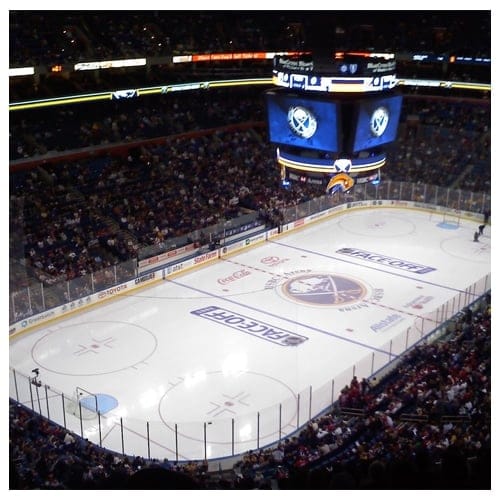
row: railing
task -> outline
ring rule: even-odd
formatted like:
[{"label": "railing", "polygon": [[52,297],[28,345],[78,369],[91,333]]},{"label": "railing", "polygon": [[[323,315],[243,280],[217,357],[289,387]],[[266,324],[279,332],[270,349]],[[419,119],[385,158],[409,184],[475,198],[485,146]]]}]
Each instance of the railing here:
[{"label": "railing", "polygon": [[[298,393],[274,402],[256,413],[241,415],[231,419],[218,419],[202,422],[179,422],[149,421],[113,416],[112,411],[104,416],[99,413],[84,417],[81,408],[75,405],[75,395],[64,395],[52,387],[40,385],[36,378],[10,369],[10,397],[29,406],[33,410],[96,443],[114,451],[151,458],[167,458],[177,460],[189,460],[233,456],[278,442],[299,429],[320,413],[332,408],[341,389],[350,383],[354,375],[360,378],[369,378],[399,358],[416,344],[429,340],[446,329],[446,322],[491,289],[490,273],[451,298],[434,311],[419,317],[413,325],[341,373],[336,373],[321,387],[306,387]],[[376,206],[378,200],[395,200],[395,206],[406,205],[405,200],[425,204],[421,207],[429,211],[429,204],[437,206],[446,201],[446,206],[452,213],[461,210],[476,216],[490,207],[490,196],[483,193],[469,193],[424,185],[395,182],[388,182],[375,186],[368,184],[357,186],[353,193],[318,198],[283,211],[283,225],[337,205],[371,199]],[[135,276],[138,270],[135,261],[68,282],[28,289],[24,293],[24,300],[48,309],[51,300],[84,300],[88,290],[103,289]],[[11,297],[11,307],[19,307],[21,298],[20,294]],[[215,237],[224,234],[224,227],[219,226],[210,233]]]}]

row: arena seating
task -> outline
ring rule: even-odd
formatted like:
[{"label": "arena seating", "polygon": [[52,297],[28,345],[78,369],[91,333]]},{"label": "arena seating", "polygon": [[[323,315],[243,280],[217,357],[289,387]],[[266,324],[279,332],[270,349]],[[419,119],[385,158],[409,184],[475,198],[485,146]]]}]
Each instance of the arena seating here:
[{"label": "arena seating", "polygon": [[[322,194],[315,185],[297,184],[289,191],[277,191],[279,175],[265,132],[261,90],[224,90],[202,95],[192,92],[131,102],[76,106],[12,113],[9,126],[10,192],[10,291],[15,291],[34,282],[73,278],[136,257],[138,249],[172,235],[180,235],[219,219],[231,218],[246,210],[258,211],[264,220],[274,217],[277,210]],[[434,344],[418,346],[393,371],[379,380],[354,380],[340,391],[335,410],[318,417],[274,448],[249,451],[231,470],[209,473],[207,462],[176,463],[114,454],[84,440],[11,400],[9,406],[9,488],[14,490],[49,489],[283,489],[416,489],[491,489],[491,307],[489,295],[469,310],[465,309],[448,336]],[[287,11],[275,13],[164,12],[10,11],[10,67],[42,66],[81,61],[235,50],[300,50],[307,47],[307,34],[319,23],[318,14]],[[483,102],[442,98],[447,90],[435,89],[432,96],[412,90],[404,101],[401,133],[392,148],[383,178],[422,182],[487,193],[491,188],[490,95]],[[395,17],[382,12],[353,15],[349,11],[336,13],[335,29],[329,35],[337,47],[361,50],[413,51],[490,57],[491,30],[488,10],[469,17],[459,12],[423,12],[416,23],[414,13],[402,11]],[[130,86],[189,80],[202,69],[159,67],[155,73],[133,70],[113,74],[25,77],[10,83],[10,100],[15,100],[116,88],[129,82]],[[448,68],[445,75],[429,64],[402,64],[403,76],[488,81],[488,71],[468,66]],[[46,161],[46,155],[61,156],[73,151],[150,140],[160,137],[171,139],[121,149],[121,154],[94,154],[92,158]],[[13,168],[18,160],[32,160],[45,155],[28,170]],[[240,65],[242,71],[261,75],[269,67]],[[207,130],[193,138],[177,135]],[[227,65],[206,70],[218,75]],[[214,131],[230,124],[234,129]]]}]

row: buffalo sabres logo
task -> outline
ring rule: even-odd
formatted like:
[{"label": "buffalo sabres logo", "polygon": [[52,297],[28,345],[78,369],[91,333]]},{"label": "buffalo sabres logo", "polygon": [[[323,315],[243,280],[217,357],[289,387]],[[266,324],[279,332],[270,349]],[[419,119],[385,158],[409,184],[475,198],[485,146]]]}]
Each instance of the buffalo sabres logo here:
[{"label": "buffalo sabres logo", "polygon": [[302,138],[307,139],[311,137],[315,134],[317,127],[317,121],[313,113],[305,107],[299,106],[290,106],[288,113],[288,124],[293,133]]},{"label": "buffalo sabres logo", "polygon": [[127,90],[118,90],[112,93],[112,99],[127,99],[132,98],[137,96],[137,90],[135,89],[129,89]]},{"label": "buffalo sabres logo", "polygon": [[389,113],[386,107],[378,107],[373,113],[370,120],[370,129],[374,137],[380,137],[385,131],[389,122]]},{"label": "buffalo sabres logo", "polygon": [[332,177],[329,182],[326,188],[326,192],[332,194],[338,191],[347,192],[353,187],[355,183],[354,179],[344,172],[342,172]]},{"label": "buffalo sabres logo", "polygon": [[334,161],[333,170],[334,174],[330,180],[326,188],[326,192],[332,194],[340,190],[343,192],[349,191],[353,187],[355,183],[354,179],[347,174],[351,170],[352,164],[352,160],[344,158],[339,158]]},{"label": "buffalo sabres logo", "polygon": [[328,306],[344,306],[348,304],[362,300],[367,294],[367,289],[363,284],[353,279],[334,274],[324,273],[317,273],[303,275],[291,278],[282,284],[282,290],[285,296],[295,301],[311,305]]}]

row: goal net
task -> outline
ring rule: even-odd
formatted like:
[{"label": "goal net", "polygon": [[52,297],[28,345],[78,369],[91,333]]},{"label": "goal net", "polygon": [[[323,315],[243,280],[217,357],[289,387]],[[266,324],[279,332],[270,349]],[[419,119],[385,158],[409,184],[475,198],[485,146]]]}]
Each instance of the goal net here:
[{"label": "goal net", "polygon": [[459,227],[460,225],[460,213],[458,212],[445,212],[444,214],[443,212],[443,217],[442,224],[454,227]]},{"label": "goal net", "polygon": [[75,416],[84,420],[90,420],[98,417],[99,408],[97,395],[86,390],[80,387],[76,387],[74,395],[72,399],[66,398],[65,404],[67,412]]}]

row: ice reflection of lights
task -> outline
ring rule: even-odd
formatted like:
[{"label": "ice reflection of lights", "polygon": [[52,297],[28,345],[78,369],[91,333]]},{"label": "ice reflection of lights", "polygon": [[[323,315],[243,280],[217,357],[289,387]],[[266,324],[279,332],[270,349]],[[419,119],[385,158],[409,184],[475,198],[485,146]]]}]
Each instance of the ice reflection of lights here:
[{"label": "ice reflection of lights", "polygon": [[222,364],[222,369],[223,375],[227,377],[240,375],[248,370],[247,364],[248,362],[247,356],[245,352],[233,352],[225,358]]},{"label": "ice reflection of lights", "polygon": [[110,428],[116,425],[120,425],[120,417],[123,415],[116,415],[114,414],[105,418],[106,426]]},{"label": "ice reflection of lights", "polygon": [[119,422],[119,417],[124,418],[128,416],[128,411],[126,407],[121,406],[115,411],[113,411],[113,414],[117,417]]},{"label": "ice reflection of lights", "polygon": [[44,350],[39,350],[42,352],[41,353],[37,355],[37,359],[41,362],[51,358],[56,357],[61,354],[61,349],[58,347],[50,347]]},{"label": "ice reflection of lights", "polygon": [[184,380],[184,384],[186,388],[191,388],[201,382],[205,381],[206,379],[206,373],[203,369],[199,371],[195,372],[192,374],[188,374],[186,375]]},{"label": "ice reflection of lights", "polygon": [[160,385],[157,389],[151,388],[145,392],[140,396],[139,401],[140,406],[144,409],[150,408],[156,406],[158,401],[165,392],[165,387]]},{"label": "ice reflection of lights", "polygon": [[95,425],[85,428],[84,434],[87,439],[94,440],[92,439],[99,436],[99,429],[98,425]]},{"label": "ice reflection of lights", "polygon": [[143,309],[138,313],[129,317],[128,320],[129,323],[136,323],[141,324],[141,321],[147,318],[152,317],[153,317],[158,314],[159,310],[159,308],[154,306],[152,307]]},{"label": "ice reflection of lights", "polygon": [[242,426],[240,430],[239,431],[239,436],[241,440],[246,440],[251,438],[252,428],[251,424],[247,424],[243,426]]}]

